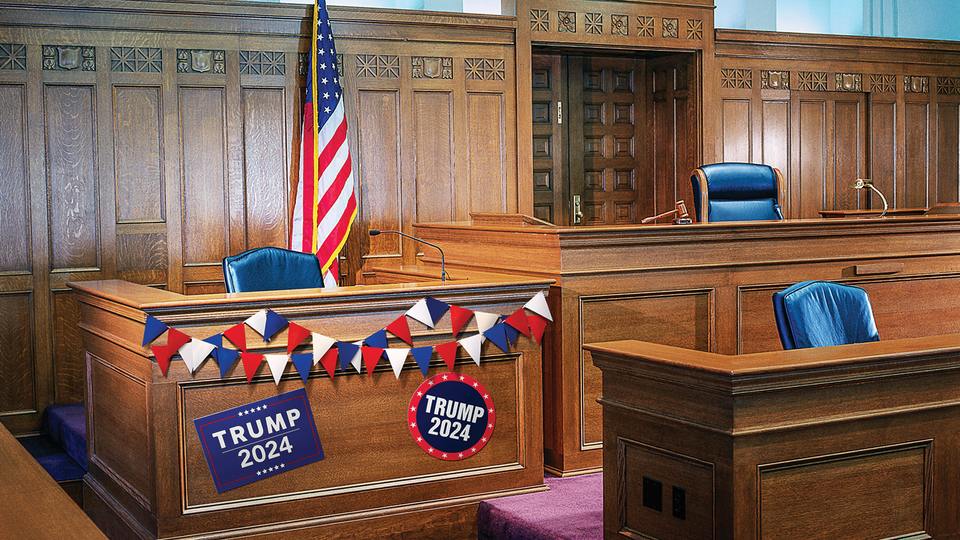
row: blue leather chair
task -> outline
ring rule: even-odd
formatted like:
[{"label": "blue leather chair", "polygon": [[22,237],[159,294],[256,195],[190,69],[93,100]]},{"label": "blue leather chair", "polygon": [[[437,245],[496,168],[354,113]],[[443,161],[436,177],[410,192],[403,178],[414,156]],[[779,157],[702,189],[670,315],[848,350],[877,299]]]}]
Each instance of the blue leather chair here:
[{"label": "blue leather chair", "polygon": [[780,188],[783,183],[782,175],[778,169],[767,165],[744,163],[719,163],[702,166],[694,170],[691,177],[693,191],[695,218],[699,223],[730,221],[761,220],[782,220],[783,216],[779,201]]},{"label": "blue leather chair", "polygon": [[773,295],[774,312],[780,339],[784,350],[878,341],[879,337],[868,295],[861,287],[822,281],[803,281]]},{"label": "blue leather chair", "polygon": [[262,247],[249,250],[240,254],[224,258],[222,264],[225,285],[227,293],[310,288],[321,288],[323,284],[322,267],[316,254],[299,252],[273,247]]}]

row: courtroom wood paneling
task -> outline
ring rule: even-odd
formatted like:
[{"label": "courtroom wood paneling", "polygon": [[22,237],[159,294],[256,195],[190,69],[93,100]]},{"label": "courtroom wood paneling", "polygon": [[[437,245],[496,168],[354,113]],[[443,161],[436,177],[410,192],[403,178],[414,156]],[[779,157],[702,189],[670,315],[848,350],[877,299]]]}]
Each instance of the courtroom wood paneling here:
[{"label": "courtroom wood paneling", "polygon": [[[469,160],[469,183],[466,197],[456,198],[469,202],[468,212],[497,212],[507,207],[509,199],[515,200],[516,189],[511,189],[511,184],[507,182],[507,172],[501,158],[507,148],[507,104],[502,93],[468,92],[466,99],[467,103],[466,124],[473,127],[467,133],[467,144]],[[508,198],[508,191],[513,193],[514,197]]]},{"label": "courtroom wood paneling", "polygon": [[229,254],[229,212],[228,201],[230,189],[227,179],[226,160],[226,143],[225,92],[222,88],[208,87],[181,87],[179,99],[179,114],[182,137],[181,152],[184,158],[182,217],[184,238],[183,243],[183,261],[186,266],[218,263]]},{"label": "courtroom wood paneling", "polygon": [[245,215],[242,220],[245,224],[242,242],[243,247],[284,246],[288,243],[289,174],[289,154],[286,150],[285,142],[288,138],[286,131],[285,95],[283,87],[268,88],[242,88],[243,115],[244,201]]},{"label": "courtroom wood paneling", "polygon": [[[2,290],[33,292],[31,331],[35,344],[37,405],[4,418],[15,431],[40,427],[39,408],[82,391],[82,377],[74,377],[76,332],[66,330],[76,321],[72,308],[54,297],[68,280],[118,277],[170,290],[197,294],[222,291],[220,259],[248,248],[286,244],[298,170],[301,109],[312,13],[306,5],[174,0],[137,5],[137,12],[118,10],[110,1],[42,0],[26,10],[20,1],[0,5],[0,165],[5,189],[0,204],[6,226],[0,227]],[[340,59],[359,210],[341,267],[346,284],[352,282],[368,256],[379,263],[415,262],[420,246],[384,236],[371,245],[363,234],[369,228],[407,230],[417,220],[464,219],[473,211],[516,212],[526,195],[517,180],[515,18],[333,7],[330,13]]]},{"label": "courtroom wood paneling", "polygon": [[[957,185],[960,138],[956,109],[958,98],[955,81],[960,73],[960,49],[954,43],[867,37],[817,36],[719,29],[715,46],[719,64],[720,142],[725,161],[747,156],[749,161],[768,163],[784,172],[786,197],[782,204],[787,218],[817,218],[821,209],[882,209],[882,201],[874,193],[853,191],[850,186],[855,178],[868,176],[885,195],[891,208],[926,208],[938,202],[956,202],[960,196]],[[789,114],[767,117],[767,104],[788,103]],[[743,112],[753,112],[752,129],[745,130]],[[762,126],[756,121],[758,108],[764,107]],[[743,152],[745,136],[753,153]],[[747,109],[740,103],[746,100],[753,105]]]},{"label": "courtroom wood paneling", "polygon": [[26,103],[24,86],[15,84],[0,84],[0,146],[3,150],[0,154],[0,178],[3,178],[3,188],[0,194],[0,238],[0,273],[21,273],[30,272],[30,261],[29,206],[28,167],[25,149],[26,135]]},{"label": "courtroom wood paneling", "polygon": [[[360,90],[358,97],[358,130],[360,134],[360,142],[356,155],[361,173],[360,199],[358,203],[369,216],[367,223],[371,229],[402,230],[403,226],[401,203],[405,200],[402,194],[402,186],[396,179],[401,178],[400,117],[399,91],[395,89],[385,90],[371,90]],[[373,237],[364,235],[361,241],[365,249],[364,258],[374,258],[401,257],[401,236],[390,234]]]},{"label": "courtroom wood paneling", "polygon": [[731,99],[722,101],[723,135],[722,133],[724,154],[722,159],[727,162],[751,162],[751,154],[752,102],[744,99]]},{"label": "courtroom wood paneling", "polygon": [[[783,174],[788,174],[791,169],[790,148],[790,142],[792,134],[792,126],[789,101],[781,99],[763,99],[761,106],[761,123],[762,121],[759,155],[761,161],[778,169]],[[781,186],[781,193],[788,193],[788,186]]]},{"label": "courtroom wood paneling", "polygon": [[77,346],[80,342],[80,331],[78,325],[80,316],[78,303],[70,290],[55,290],[52,295],[53,306],[52,311],[54,324],[53,335],[54,354],[53,368],[56,374],[56,403],[73,403],[83,401],[84,395],[84,384],[85,370],[82,349]]},{"label": "courtroom wood paneling", "polygon": [[419,142],[413,149],[415,163],[416,216],[420,219],[444,222],[452,221],[455,216],[455,150],[453,146],[454,115],[452,94],[448,92],[426,91],[414,91],[413,96],[414,122],[414,139]]},{"label": "courtroom wood paneling", "polygon": [[[871,97],[869,104],[869,130],[867,162],[870,168],[862,174],[873,180],[875,185],[888,199],[888,203],[897,207],[909,207],[905,202],[902,171],[898,170],[898,145],[896,140],[898,115],[898,105],[895,99],[889,101]],[[859,208],[863,206],[862,198],[868,195],[860,190],[859,194],[854,196],[854,200],[844,199],[842,207]],[[840,187],[849,189],[849,185],[845,186]],[[917,205],[923,208],[927,205]]]},{"label": "courtroom wood paneling", "polygon": [[0,406],[4,412],[36,412],[39,395],[36,383],[37,374],[36,358],[32,341],[33,334],[31,310],[32,300],[30,293],[0,293],[0,311],[5,315],[5,322],[0,328]]},{"label": "courtroom wood paneling", "polygon": [[908,155],[921,156],[927,156],[927,159],[911,159],[903,161],[904,171],[904,200],[905,207],[925,208],[932,205],[931,201],[936,201],[936,192],[930,190],[927,180],[933,157],[930,144],[930,103],[906,101],[904,105],[904,153]]},{"label": "courtroom wood paneling", "polygon": [[117,223],[132,222],[163,222],[165,215],[164,200],[161,113],[161,88],[154,86],[127,86],[117,85],[113,87],[114,125],[116,146],[115,163],[116,176],[115,185],[117,203],[116,216]]},{"label": "courtroom wood paneling", "polygon": [[960,201],[960,149],[958,142],[960,138],[960,106],[954,103],[948,104],[941,104],[936,107],[937,129],[938,137],[936,179],[937,202],[955,202]]},{"label": "courtroom wood paneling", "polygon": [[99,179],[96,166],[97,136],[97,123],[95,115],[95,87],[51,84],[44,87],[46,161],[50,215],[50,250],[51,270],[60,271],[98,269],[100,265],[100,249],[98,189]]}]

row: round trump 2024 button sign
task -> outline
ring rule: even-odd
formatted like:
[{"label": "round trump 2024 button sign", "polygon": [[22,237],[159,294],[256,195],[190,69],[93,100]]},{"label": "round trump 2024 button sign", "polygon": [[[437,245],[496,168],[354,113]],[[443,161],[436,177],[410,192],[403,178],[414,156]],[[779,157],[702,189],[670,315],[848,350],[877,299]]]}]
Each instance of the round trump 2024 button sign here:
[{"label": "round trump 2024 button sign", "polygon": [[415,441],[429,455],[445,460],[459,460],[467,458],[479,452],[489,440],[495,425],[495,415],[493,402],[489,393],[478,381],[467,375],[449,372],[436,375],[424,381],[413,395],[408,412],[408,424]]}]

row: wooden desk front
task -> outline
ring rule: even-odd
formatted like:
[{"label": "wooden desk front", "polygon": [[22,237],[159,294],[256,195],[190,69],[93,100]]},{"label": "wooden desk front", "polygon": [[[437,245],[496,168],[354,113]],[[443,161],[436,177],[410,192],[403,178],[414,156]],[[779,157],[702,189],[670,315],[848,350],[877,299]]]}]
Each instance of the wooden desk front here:
[{"label": "wooden desk front", "polygon": [[[486,269],[557,280],[549,300],[556,321],[548,330],[544,350],[544,439],[546,468],[565,475],[600,469],[602,455],[602,411],[596,401],[600,396],[600,373],[593,365],[590,352],[580,348],[585,343],[625,339],[636,339],[691,349],[731,354],[780,350],[773,314],[771,294],[801,280],[818,279],[858,284],[869,292],[882,340],[960,332],[960,220],[953,216],[876,219],[717,223],[688,225],[564,228],[531,225],[520,219],[449,224],[416,224],[416,235],[443,248],[448,269]],[[429,251],[423,261],[438,265]]]},{"label": "wooden desk front", "polygon": [[[185,296],[120,281],[71,283],[82,309],[80,322],[87,363],[87,408],[89,471],[84,483],[92,511],[113,538],[205,538],[222,534],[234,538],[370,538],[411,537],[464,538],[476,536],[476,508],[482,498],[543,490],[540,347],[522,334],[507,354],[486,342],[479,366],[462,351],[454,369],[483,383],[492,396],[498,415],[492,437],[481,451],[459,462],[432,458],[415,443],[406,421],[410,399],[424,378],[411,357],[397,379],[385,359],[371,376],[356,373],[351,366],[331,380],[318,364],[305,384],[290,365],[278,388],[265,365],[248,384],[240,361],[221,379],[217,364],[209,359],[192,375],[176,355],[165,376],[148,348],[141,345],[147,313],[190,336],[203,339],[222,332],[266,308],[309,330],[349,343],[367,338],[401,317],[424,296],[475,311],[509,315],[551,284],[549,280],[499,276],[471,276],[454,284],[429,283],[258,293]],[[194,419],[299,388],[306,388],[324,453],[323,460],[225,492],[217,494],[194,424]],[[432,330],[410,319],[415,347],[452,342],[449,313]],[[250,352],[286,354],[287,329],[266,343],[251,328],[246,331]],[[427,375],[450,371],[436,354]],[[296,352],[312,352],[309,338]],[[477,330],[473,320],[459,339]],[[406,347],[401,341],[391,339],[390,348]],[[152,345],[165,344],[165,334]]]},{"label": "wooden desk front", "polygon": [[[657,538],[661,540],[737,539],[756,540],[910,538],[960,539],[960,370],[960,334],[832,347],[738,355],[722,355],[636,341],[621,341],[585,345],[602,374],[604,441],[604,538]],[[652,497],[644,498],[644,482],[661,482],[662,510],[655,511]],[[683,489],[683,519],[674,515],[674,492]]]}]

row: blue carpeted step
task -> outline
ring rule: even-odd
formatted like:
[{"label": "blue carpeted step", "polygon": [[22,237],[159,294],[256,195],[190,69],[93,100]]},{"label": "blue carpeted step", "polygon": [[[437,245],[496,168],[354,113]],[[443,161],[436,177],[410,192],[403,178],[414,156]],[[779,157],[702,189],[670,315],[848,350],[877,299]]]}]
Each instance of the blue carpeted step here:
[{"label": "blue carpeted step", "polygon": [[544,480],[549,491],[524,494],[482,501],[478,509],[478,539],[483,540],[601,540],[603,536],[602,472],[564,478],[547,475]]},{"label": "blue carpeted step", "polygon": [[45,434],[41,434],[17,438],[20,443],[57,482],[67,482],[82,479],[86,471],[55,442]]},{"label": "blue carpeted step", "polygon": [[85,472],[87,468],[86,429],[84,404],[80,403],[53,405],[49,406],[44,410],[41,431],[49,436],[55,444],[59,445]]}]

